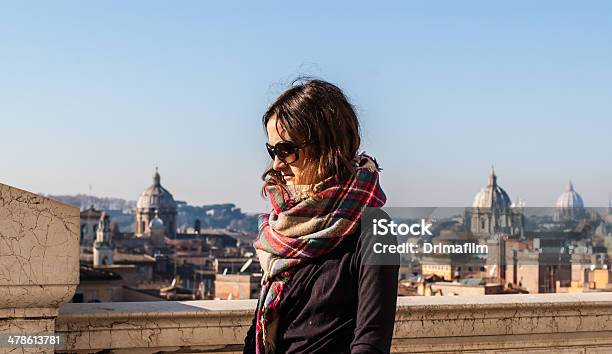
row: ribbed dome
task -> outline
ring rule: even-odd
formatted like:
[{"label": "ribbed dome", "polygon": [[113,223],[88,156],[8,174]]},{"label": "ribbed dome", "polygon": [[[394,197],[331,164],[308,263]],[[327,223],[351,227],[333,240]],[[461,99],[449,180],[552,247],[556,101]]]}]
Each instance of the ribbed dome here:
[{"label": "ribbed dome", "polygon": [[477,193],[474,199],[473,204],[473,208],[508,208],[512,205],[510,198],[504,189],[497,185],[497,178],[493,169],[489,176],[487,185],[481,189],[481,191]]},{"label": "ribbed dome", "polygon": [[570,180],[567,190],[561,194],[557,200],[556,205],[557,208],[571,209],[578,208],[584,208],[583,198],[575,191],[572,183]]},{"label": "ribbed dome", "polygon": [[176,211],[177,205],[171,193],[161,186],[159,173],[158,173],[157,168],[153,178],[153,185],[142,192],[137,202],[137,209],[154,209],[164,211]]}]

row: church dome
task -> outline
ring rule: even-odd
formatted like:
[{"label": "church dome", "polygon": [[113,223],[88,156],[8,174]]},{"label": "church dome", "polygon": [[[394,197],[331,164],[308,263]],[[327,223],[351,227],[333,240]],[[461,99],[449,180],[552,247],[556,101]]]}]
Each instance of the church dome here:
[{"label": "church dome", "polygon": [[477,193],[474,199],[472,207],[476,208],[509,208],[512,204],[510,198],[504,189],[497,185],[497,177],[493,169],[489,176],[487,185],[481,189],[481,191]]},{"label": "church dome", "polygon": [[153,209],[161,211],[176,211],[177,207],[176,203],[171,193],[163,187],[161,186],[159,173],[158,173],[157,168],[153,178],[153,184],[141,193],[136,205],[137,209]]},{"label": "church dome", "polygon": [[165,228],[163,220],[159,217],[159,213],[156,211],[155,217],[149,222],[149,227],[152,231],[155,230],[161,230],[165,229]]},{"label": "church dome", "polygon": [[557,208],[568,209],[580,209],[584,208],[583,198],[575,191],[572,183],[570,180],[567,190],[560,195],[557,200],[556,205]]}]

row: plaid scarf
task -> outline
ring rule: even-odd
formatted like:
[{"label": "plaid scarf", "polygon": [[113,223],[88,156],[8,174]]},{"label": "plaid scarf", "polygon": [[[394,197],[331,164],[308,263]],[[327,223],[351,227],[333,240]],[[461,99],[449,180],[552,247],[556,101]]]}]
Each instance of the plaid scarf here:
[{"label": "plaid scarf", "polygon": [[274,353],[278,319],[277,311],[285,285],[295,271],[297,265],[309,259],[321,256],[331,251],[347,236],[355,231],[366,207],[381,207],[386,202],[386,197],[379,185],[378,176],[379,169],[375,160],[363,153],[356,157],[356,171],[349,180],[340,185],[335,177],[331,177],[316,185],[313,195],[301,200],[295,198],[289,190],[289,186],[275,185],[266,187],[266,192],[274,209],[270,213],[261,215],[259,222],[259,234],[254,245],[263,270],[262,286],[256,316],[256,354]]}]

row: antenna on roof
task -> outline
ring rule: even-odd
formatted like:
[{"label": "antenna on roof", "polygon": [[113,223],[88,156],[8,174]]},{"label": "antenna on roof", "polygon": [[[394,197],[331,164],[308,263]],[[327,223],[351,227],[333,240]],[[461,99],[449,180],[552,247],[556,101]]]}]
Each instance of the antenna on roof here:
[{"label": "antenna on roof", "polygon": [[88,186],[89,191],[88,195],[89,193],[89,204],[91,205],[89,205],[93,210],[94,205],[93,204],[92,187],[92,186],[91,182]]},{"label": "antenna on roof", "polygon": [[488,275],[492,278],[495,274],[497,266],[497,264],[494,264],[490,270]]},{"label": "antenna on roof", "polygon": [[240,274],[241,273],[245,272],[248,267],[252,264],[253,260],[252,258],[249,258],[243,265],[240,270]]}]

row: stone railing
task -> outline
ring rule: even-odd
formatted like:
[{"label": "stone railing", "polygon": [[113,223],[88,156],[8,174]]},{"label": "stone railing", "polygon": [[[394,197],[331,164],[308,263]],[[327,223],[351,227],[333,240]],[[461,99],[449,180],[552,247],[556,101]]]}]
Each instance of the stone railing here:
[{"label": "stone railing", "polygon": [[[585,293],[581,294],[502,295],[471,295],[451,297],[399,297],[392,352],[397,353],[450,352],[531,352],[612,353],[612,293]],[[56,332],[65,335],[66,343],[58,352],[94,352],[108,348],[115,352],[134,352],[151,353],[161,351],[168,352],[181,350],[208,353],[241,353],[243,339],[253,316],[255,300],[222,300],[209,301],[65,304],[61,308],[56,323]]]},{"label": "stone railing", "polygon": [[[0,352],[10,349],[5,342],[5,335],[36,334],[52,334],[59,306],[71,299],[79,282],[79,209],[15,188],[0,183],[0,341]],[[30,347],[10,351],[14,352],[52,353],[54,348]]]},{"label": "stone railing", "polygon": [[[65,353],[90,353],[99,352],[132,353],[175,352],[230,353],[241,352],[243,339],[252,319],[255,300],[157,302],[69,303],[79,282],[79,210],[34,194],[0,184],[0,338],[7,334],[55,334],[66,340],[55,348],[46,346],[12,347],[0,342],[0,352]],[[508,295],[482,295],[447,297],[399,297],[392,349],[394,353],[433,352],[521,352],[612,353],[612,293],[584,293],[578,294]]]},{"label": "stone railing", "polygon": [[392,352],[399,353],[430,352],[453,352],[538,353],[547,352],[560,353],[612,353],[612,293],[584,293],[580,294],[483,295],[448,296],[440,297],[420,297],[400,298],[396,322]]}]

